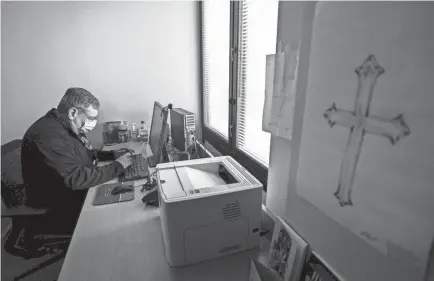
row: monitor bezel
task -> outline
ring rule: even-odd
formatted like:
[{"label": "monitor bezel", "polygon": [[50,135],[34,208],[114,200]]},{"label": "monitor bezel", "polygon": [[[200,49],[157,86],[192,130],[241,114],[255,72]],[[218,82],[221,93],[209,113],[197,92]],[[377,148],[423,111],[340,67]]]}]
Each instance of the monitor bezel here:
[{"label": "monitor bezel", "polygon": [[[166,132],[168,115],[168,110],[165,110],[165,109],[162,104],[156,101],[155,100],[152,114],[151,125],[149,136],[149,146],[157,164],[162,163],[162,151],[165,140],[164,140],[167,136]],[[155,109],[158,107],[160,108],[163,115],[163,119],[162,126],[161,128],[159,141],[157,145],[157,151],[154,151],[153,143],[151,138],[153,130],[153,125]]]}]

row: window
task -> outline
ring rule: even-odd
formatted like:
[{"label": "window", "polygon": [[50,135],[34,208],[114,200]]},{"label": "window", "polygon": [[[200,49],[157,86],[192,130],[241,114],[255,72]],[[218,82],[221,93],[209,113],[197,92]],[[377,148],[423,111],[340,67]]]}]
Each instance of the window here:
[{"label": "window", "polygon": [[276,47],[278,8],[279,0],[216,1],[212,0],[201,1],[202,25],[203,94],[203,114],[204,118],[203,139],[211,144],[221,153],[225,155],[231,155],[254,175],[266,186],[270,148],[270,134],[262,131],[262,120],[265,90],[265,82],[266,56],[275,53]]},{"label": "window", "polygon": [[239,18],[240,26],[238,40],[238,81],[237,88],[238,96],[237,119],[237,140],[236,144],[238,148],[268,167],[269,162],[270,144],[270,133],[262,131],[262,120],[265,90],[265,80],[266,56],[275,53],[276,49],[278,5],[278,0],[274,1],[266,0],[252,0],[240,2]]},{"label": "window", "polygon": [[229,71],[230,33],[230,1],[205,1],[202,7],[202,50],[203,72],[203,88],[204,125],[228,141],[228,132],[229,108],[228,104],[229,96]]}]

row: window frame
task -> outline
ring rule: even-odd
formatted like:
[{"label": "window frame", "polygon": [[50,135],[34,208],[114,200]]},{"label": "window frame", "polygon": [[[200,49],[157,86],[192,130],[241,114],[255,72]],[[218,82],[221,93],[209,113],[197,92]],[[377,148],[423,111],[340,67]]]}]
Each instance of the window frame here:
[{"label": "window frame", "polygon": [[[200,51],[200,76],[202,94],[201,95],[201,110],[202,138],[204,142],[207,141],[223,155],[230,155],[230,147],[229,142],[226,141],[225,137],[218,132],[212,128],[206,125],[205,120],[205,114],[206,114],[204,106],[205,96],[204,69],[204,65],[203,54],[204,56],[202,38],[203,28],[202,15],[203,5],[202,1],[199,1],[199,25],[200,33],[199,31]],[[230,54],[228,54],[228,63],[230,63]],[[228,128],[228,138],[230,137],[229,126]],[[232,3],[230,13],[232,14]],[[229,48],[232,44],[231,40]],[[230,84],[231,82],[229,78]]]},{"label": "window frame", "polygon": [[230,12],[230,53],[228,54],[229,72],[229,91],[228,104],[229,108],[228,141],[219,133],[205,124],[204,91],[204,79],[203,75],[204,71],[202,35],[203,29],[202,14],[203,4],[200,0],[199,4],[200,22],[199,26],[200,32],[200,56],[201,70],[200,68],[202,96],[201,102],[202,130],[202,139],[210,144],[223,155],[227,155],[231,156],[257,178],[263,185],[264,191],[267,191],[268,167],[267,167],[237,147],[237,125],[238,103],[238,89],[237,85],[238,79],[238,51],[239,42],[238,38],[239,34],[239,14],[241,1],[231,1]]}]

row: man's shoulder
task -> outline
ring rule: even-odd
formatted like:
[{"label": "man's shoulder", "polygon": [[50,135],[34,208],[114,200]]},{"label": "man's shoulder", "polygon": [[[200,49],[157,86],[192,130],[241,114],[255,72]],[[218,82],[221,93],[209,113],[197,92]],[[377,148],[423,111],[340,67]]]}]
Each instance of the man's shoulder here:
[{"label": "man's shoulder", "polygon": [[25,133],[23,139],[28,140],[33,140],[36,138],[40,138],[64,136],[67,133],[65,128],[56,120],[52,117],[48,115],[44,115],[34,122]]}]

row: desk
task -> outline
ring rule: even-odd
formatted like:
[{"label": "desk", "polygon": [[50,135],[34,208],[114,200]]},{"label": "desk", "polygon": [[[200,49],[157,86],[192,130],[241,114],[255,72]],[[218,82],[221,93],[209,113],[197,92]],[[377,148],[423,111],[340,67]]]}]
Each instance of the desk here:
[{"label": "desk", "polygon": [[[58,281],[137,281],[141,280],[160,281],[192,281],[196,280],[219,281],[248,281],[250,256],[257,256],[262,260],[266,259],[269,244],[265,238],[261,242],[261,251],[253,250],[243,252],[184,267],[174,268],[169,267],[166,259],[159,215],[159,209],[154,207],[145,207],[141,200],[143,196],[139,187],[135,187],[135,200],[107,205],[93,206],[92,202],[96,191],[96,186],[89,189],[60,274]],[[111,150],[127,147],[145,155],[149,148],[143,148],[137,143],[128,143],[103,148]],[[150,168],[151,173],[155,170]]]}]

